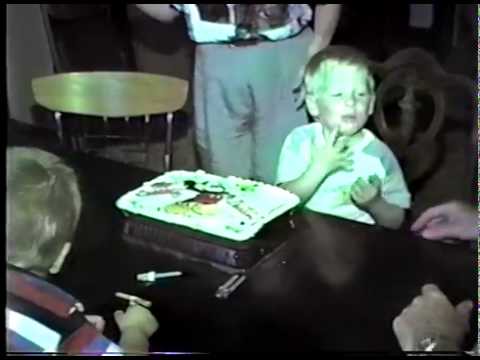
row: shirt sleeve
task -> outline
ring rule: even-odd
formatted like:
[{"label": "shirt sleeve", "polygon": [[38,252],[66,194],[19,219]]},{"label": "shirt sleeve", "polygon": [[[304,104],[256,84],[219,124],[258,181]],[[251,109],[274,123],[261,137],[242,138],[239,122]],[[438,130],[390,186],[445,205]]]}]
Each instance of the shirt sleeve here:
[{"label": "shirt sleeve", "polygon": [[381,161],[385,171],[385,177],[383,182],[382,193],[385,200],[390,203],[405,209],[411,208],[411,195],[409,191],[403,175],[403,172],[395,156],[388,146],[382,143],[382,152]]},{"label": "shirt sleeve", "polygon": [[310,159],[310,145],[311,141],[308,135],[300,127],[292,131],[287,137],[283,144],[279,159],[276,178],[276,183],[277,185],[298,179],[307,169]]},{"label": "shirt sleeve", "polygon": [[97,331],[93,325],[92,325],[85,320],[82,326],[81,326],[66,338],[62,343],[60,347],[61,351],[70,355],[81,354],[90,354],[113,355],[121,355],[125,352],[117,345]]}]

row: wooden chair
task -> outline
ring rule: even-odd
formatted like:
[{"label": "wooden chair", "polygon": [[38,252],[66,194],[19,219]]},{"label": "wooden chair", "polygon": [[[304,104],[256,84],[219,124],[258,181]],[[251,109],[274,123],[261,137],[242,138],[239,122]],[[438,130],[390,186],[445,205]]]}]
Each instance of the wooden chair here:
[{"label": "wooden chair", "polygon": [[[103,72],[94,72],[63,73],[45,77],[33,79],[32,84],[34,98],[37,103],[53,112],[56,121],[58,137],[64,145],[65,139],[62,114],[71,114],[82,115],[103,121],[103,134],[87,135],[83,132],[71,139],[75,150],[85,150],[84,145],[89,138],[102,138],[106,140],[120,137],[110,133],[108,121],[112,118],[123,118],[128,125],[131,117],[143,117],[145,126],[143,140],[145,152],[145,159],[148,163],[149,136],[150,116],[160,114],[166,114],[166,135],[164,159],[164,167],[165,171],[171,170],[172,146],[172,136],[174,113],[182,108],[186,101],[188,90],[188,82],[181,79],[165,76],[136,72]],[[68,118],[69,121],[82,121],[82,119]]]},{"label": "wooden chair", "polygon": [[[376,94],[376,106],[374,116],[374,122],[380,136],[389,146],[402,164],[407,182],[411,183],[421,179],[433,170],[438,162],[440,153],[439,132],[443,128],[446,116],[453,117],[452,111],[449,107],[449,97],[453,88],[463,88],[469,95],[468,103],[475,103],[476,88],[474,83],[467,77],[460,75],[446,73],[433,56],[421,48],[407,48],[396,53],[383,63],[373,63],[373,68],[380,81]],[[387,107],[397,107],[397,116],[386,116]],[[421,110],[426,108],[429,101],[432,106],[430,118],[425,118],[427,111],[421,115]]]}]

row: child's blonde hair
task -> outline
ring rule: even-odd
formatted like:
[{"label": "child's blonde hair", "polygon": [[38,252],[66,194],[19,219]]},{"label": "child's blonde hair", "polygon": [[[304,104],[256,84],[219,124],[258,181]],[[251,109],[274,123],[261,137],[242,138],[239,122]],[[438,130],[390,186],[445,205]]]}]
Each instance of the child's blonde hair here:
[{"label": "child's blonde hair", "polygon": [[323,80],[324,76],[322,69],[322,64],[327,61],[336,61],[340,63],[358,66],[358,67],[367,71],[367,87],[370,94],[373,94],[375,85],[370,66],[370,62],[365,54],[359,50],[355,48],[347,46],[340,46],[330,46],[315,54],[306,65],[304,77],[304,84],[310,87],[313,82],[320,84],[319,88],[323,88],[325,84]]},{"label": "child's blonde hair", "polygon": [[65,243],[71,241],[75,232],[80,215],[81,207],[81,198],[77,178],[74,171],[69,167],[57,156],[39,149],[24,147],[7,148],[7,214],[6,218],[7,246],[7,262],[28,270],[46,273],[55,261]]}]

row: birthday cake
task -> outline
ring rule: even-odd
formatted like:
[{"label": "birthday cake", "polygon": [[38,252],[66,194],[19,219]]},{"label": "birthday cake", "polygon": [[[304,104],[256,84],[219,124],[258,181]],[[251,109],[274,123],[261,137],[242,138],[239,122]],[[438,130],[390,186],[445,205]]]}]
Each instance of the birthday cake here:
[{"label": "birthday cake", "polygon": [[252,238],[264,225],[297,205],[300,201],[297,196],[278,187],[255,181],[243,179],[236,177],[222,177],[210,174],[200,170],[194,172],[181,170],[168,172],[145,183],[140,187],[127,193],[117,200],[116,206],[128,214],[140,215],[155,220],[183,226],[203,232],[237,241],[244,241]]}]

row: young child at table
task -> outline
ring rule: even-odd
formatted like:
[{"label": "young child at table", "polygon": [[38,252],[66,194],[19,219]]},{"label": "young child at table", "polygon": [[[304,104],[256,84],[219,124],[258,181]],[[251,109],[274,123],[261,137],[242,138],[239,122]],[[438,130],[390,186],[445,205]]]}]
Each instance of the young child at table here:
[{"label": "young child at table", "polygon": [[146,353],[149,348],[149,338],[158,328],[158,322],[149,310],[139,305],[129,306],[125,312],[118,310],[113,314],[120,331],[119,347],[101,334],[105,323],[102,317],[83,315],[83,306],[74,297],[48,281],[49,276],[59,273],[72,245],[73,238],[79,221],[82,204],[78,181],[74,171],[57,156],[39,149],[22,147],[7,148],[6,258],[7,262],[6,341],[7,351],[23,353],[58,352],[70,355],[87,354],[112,354],[121,352]]},{"label": "young child at table", "polygon": [[368,59],[356,49],[344,46],[331,46],[313,56],[306,68],[304,78],[306,107],[315,122],[295,128],[285,140],[280,155],[276,183],[300,197],[305,207],[311,210],[369,224],[377,224],[390,228],[400,228],[404,219],[405,209],[410,208],[410,196],[400,167],[392,151],[371,132],[364,128],[369,116],[373,113],[375,99],[373,78],[368,66]]}]

